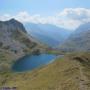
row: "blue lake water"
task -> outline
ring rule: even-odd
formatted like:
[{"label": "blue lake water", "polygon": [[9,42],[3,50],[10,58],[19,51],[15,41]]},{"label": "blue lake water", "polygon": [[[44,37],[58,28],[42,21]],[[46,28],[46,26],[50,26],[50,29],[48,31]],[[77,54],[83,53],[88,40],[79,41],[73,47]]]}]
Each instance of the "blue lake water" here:
[{"label": "blue lake water", "polygon": [[56,57],[56,55],[48,54],[42,54],[38,55],[26,56],[15,62],[15,63],[12,68],[14,70],[12,71],[20,72],[29,71],[30,69],[30,71],[39,67],[41,67],[50,63],[54,61]]}]

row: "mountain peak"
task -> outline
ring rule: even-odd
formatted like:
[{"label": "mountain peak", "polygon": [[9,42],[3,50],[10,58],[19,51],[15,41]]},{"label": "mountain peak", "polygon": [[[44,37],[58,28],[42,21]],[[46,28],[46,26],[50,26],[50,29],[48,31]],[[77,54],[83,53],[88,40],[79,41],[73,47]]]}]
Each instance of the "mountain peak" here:
[{"label": "mountain peak", "polygon": [[13,18],[7,21],[0,21],[0,25],[3,25],[3,27],[9,27],[12,31],[15,30],[20,30],[26,33],[26,31],[22,23],[17,20]]},{"label": "mountain peak", "polygon": [[13,18],[8,21],[17,21],[17,20]]},{"label": "mountain peak", "polygon": [[13,23],[22,23],[18,21],[17,20],[13,18],[9,20],[8,21],[8,22]]},{"label": "mountain peak", "polygon": [[7,22],[14,24],[18,24],[16,23],[21,24],[21,22],[17,21],[17,20],[13,18],[11,19],[8,21]]}]

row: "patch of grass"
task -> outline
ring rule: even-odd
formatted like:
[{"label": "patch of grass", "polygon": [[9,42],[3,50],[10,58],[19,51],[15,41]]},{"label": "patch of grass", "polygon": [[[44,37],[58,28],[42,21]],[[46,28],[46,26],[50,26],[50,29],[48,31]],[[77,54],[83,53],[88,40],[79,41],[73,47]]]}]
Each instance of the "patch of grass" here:
[{"label": "patch of grass", "polygon": [[58,55],[61,54],[65,54],[65,52],[57,50],[47,50],[46,52],[49,54],[54,54]]},{"label": "patch of grass", "polygon": [[0,73],[2,71],[6,71],[11,70],[12,62],[13,64],[14,58],[15,56],[11,53],[10,52],[5,50],[4,52],[4,50],[0,50]]},{"label": "patch of grass", "polygon": [[[69,54],[62,58],[59,58],[54,62],[48,65],[43,67],[30,72],[17,73],[13,72],[7,72],[9,73],[3,72],[5,73],[0,74],[0,77],[2,77],[2,82],[3,80],[6,82],[2,83],[0,80],[0,85],[4,86],[8,86],[13,87],[13,86],[18,88],[18,90],[80,90],[79,86],[80,84],[80,72],[79,68],[77,64],[77,62],[82,63],[77,60],[73,59],[74,58],[78,56],[79,57],[83,58],[87,57],[88,59],[89,60],[90,60],[89,56],[90,54],[86,53],[79,54],[79,53],[76,54],[74,53],[70,54]],[[83,65],[83,71],[88,79],[88,84],[87,82],[88,90],[90,90],[89,85],[90,87],[90,71],[89,66],[86,65],[86,66],[82,64],[80,64],[82,68]]]}]

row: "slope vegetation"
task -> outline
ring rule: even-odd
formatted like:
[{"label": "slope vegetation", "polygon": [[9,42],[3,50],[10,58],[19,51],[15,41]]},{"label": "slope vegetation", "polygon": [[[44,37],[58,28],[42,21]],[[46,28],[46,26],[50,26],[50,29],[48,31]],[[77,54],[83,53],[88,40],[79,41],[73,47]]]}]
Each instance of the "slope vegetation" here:
[{"label": "slope vegetation", "polygon": [[19,89],[17,90],[90,90],[90,53],[80,53],[82,52],[78,53],[68,54],[62,58],[59,58],[54,62],[53,63],[39,69],[35,70],[31,72],[19,73],[12,73],[8,72],[8,73],[3,72],[1,75],[2,78],[0,78],[0,83],[1,81],[0,85],[2,86],[6,86],[15,87]]}]

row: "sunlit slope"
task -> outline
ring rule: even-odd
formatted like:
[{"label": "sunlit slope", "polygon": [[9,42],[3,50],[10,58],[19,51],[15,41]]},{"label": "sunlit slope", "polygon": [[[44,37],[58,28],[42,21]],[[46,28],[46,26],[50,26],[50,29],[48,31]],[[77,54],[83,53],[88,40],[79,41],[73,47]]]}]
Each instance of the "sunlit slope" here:
[{"label": "sunlit slope", "polygon": [[90,90],[90,53],[80,53],[76,54],[69,54],[64,57],[65,58],[59,59],[58,59],[54,62],[53,63],[46,66],[37,70],[31,72],[19,73],[2,73],[1,76],[3,78],[0,78],[0,83],[1,81],[0,85],[3,86],[8,86],[12,87],[15,86],[19,89],[17,90],[45,90],[43,89],[48,90]]}]

